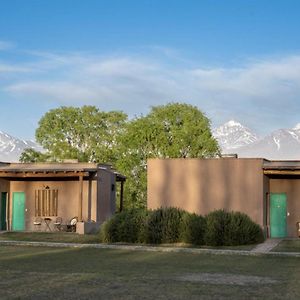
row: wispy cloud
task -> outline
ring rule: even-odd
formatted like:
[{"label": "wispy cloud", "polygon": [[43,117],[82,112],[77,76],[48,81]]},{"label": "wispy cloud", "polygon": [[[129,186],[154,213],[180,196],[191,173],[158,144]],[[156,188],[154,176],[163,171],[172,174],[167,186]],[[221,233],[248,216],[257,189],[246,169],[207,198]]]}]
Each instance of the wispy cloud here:
[{"label": "wispy cloud", "polygon": [[0,76],[2,72],[2,74],[4,74],[19,73],[25,73],[34,71],[34,70],[28,67],[15,64],[11,64],[1,63],[0,61]]},{"label": "wispy cloud", "polygon": [[5,41],[1,41],[0,39],[0,51],[3,50],[7,50],[13,48],[15,45],[11,42]]},{"label": "wispy cloud", "polygon": [[172,101],[183,101],[196,105],[205,111],[213,120],[216,124],[234,118],[246,122],[246,125],[267,130],[278,126],[278,112],[282,113],[281,118],[284,124],[296,123],[300,121],[300,55],[287,56],[276,59],[267,59],[259,61],[246,62],[238,66],[225,68],[211,68],[198,66],[195,61],[193,65],[183,66],[182,59],[179,64],[175,57],[172,66],[162,59],[140,56],[129,55],[105,57],[83,53],[73,53],[61,54],[37,52],[32,52],[30,62],[11,65],[0,65],[0,72],[13,72],[17,73],[24,69],[31,72],[18,75],[2,86],[2,91],[8,94],[25,99],[44,99],[54,103],[67,105],[92,103],[98,105],[104,109],[121,109],[132,115],[147,111],[148,107]]}]

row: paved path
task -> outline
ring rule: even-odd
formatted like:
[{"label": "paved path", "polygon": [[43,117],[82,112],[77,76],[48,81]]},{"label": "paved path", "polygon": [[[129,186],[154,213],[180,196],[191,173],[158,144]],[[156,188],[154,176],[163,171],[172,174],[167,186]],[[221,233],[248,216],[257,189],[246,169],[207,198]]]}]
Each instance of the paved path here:
[{"label": "paved path", "polygon": [[3,245],[29,246],[52,247],[60,247],[83,248],[110,249],[121,250],[140,251],[163,252],[178,252],[198,254],[203,254],[228,255],[234,255],[257,256],[264,255],[281,256],[296,257],[300,257],[300,252],[263,252],[240,250],[211,249],[197,248],[171,247],[154,246],[134,245],[110,244],[87,244],[65,243],[43,242],[12,241],[0,240],[0,248],[2,244]]},{"label": "paved path", "polygon": [[250,251],[257,253],[267,253],[269,252],[279,244],[282,240],[283,239],[278,238],[274,239],[275,238],[271,239],[266,239],[263,243],[259,244],[253,249]]}]

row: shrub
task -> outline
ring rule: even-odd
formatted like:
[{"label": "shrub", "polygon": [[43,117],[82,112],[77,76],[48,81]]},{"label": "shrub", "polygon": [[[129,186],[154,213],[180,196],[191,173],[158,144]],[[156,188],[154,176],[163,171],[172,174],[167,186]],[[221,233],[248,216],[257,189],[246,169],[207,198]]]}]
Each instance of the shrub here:
[{"label": "shrub", "polygon": [[169,207],[171,208],[162,208],[154,210],[149,213],[146,226],[145,237],[145,241],[148,243],[152,243],[156,244],[163,243],[175,243],[180,241],[180,229],[182,228],[182,224],[183,216],[185,213],[184,211],[177,208]]},{"label": "shrub", "polygon": [[180,209],[179,208],[162,208],[151,211],[132,209],[115,214],[110,220],[102,224],[100,232],[102,242],[125,242],[132,243],[143,242],[155,244],[183,242],[197,245],[201,245],[205,244],[211,246],[236,245],[251,244],[261,242],[264,240],[262,229],[256,224],[245,214],[238,212],[227,212],[223,210],[217,210],[208,214],[205,218],[199,215],[189,213]]},{"label": "shrub", "polygon": [[261,242],[264,240],[262,229],[255,223],[245,214],[238,212],[227,212],[223,210],[217,210],[206,215],[206,221],[207,227],[205,235],[205,241],[206,245],[214,246],[231,245],[236,245],[251,244]]},{"label": "shrub", "polygon": [[206,224],[207,226],[205,234],[205,243],[206,245],[215,246],[219,246],[224,245],[224,240],[225,228],[228,222],[228,213],[223,210],[217,210],[210,213],[206,216]]},{"label": "shrub", "polygon": [[262,242],[264,239],[263,233],[261,227],[250,219],[250,217],[243,213],[237,212],[231,212],[230,215],[229,222],[226,227],[224,241],[224,245],[235,245],[252,244]]},{"label": "shrub", "polygon": [[204,236],[206,229],[206,221],[204,217],[196,214],[185,213],[183,216],[181,231],[181,236],[180,240],[183,242],[196,245],[203,245],[204,243]]},{"label": "shrub", "polygon": [[145,222],[147,215],[147,211],[143,210],[134,209],[130,209],[116,214],[109,220],[102,224],[100,233],[101,235],[101,240],[104,242],[127,242],[131,243],[142,242],[144,241],[143,235],[144,231]]}]

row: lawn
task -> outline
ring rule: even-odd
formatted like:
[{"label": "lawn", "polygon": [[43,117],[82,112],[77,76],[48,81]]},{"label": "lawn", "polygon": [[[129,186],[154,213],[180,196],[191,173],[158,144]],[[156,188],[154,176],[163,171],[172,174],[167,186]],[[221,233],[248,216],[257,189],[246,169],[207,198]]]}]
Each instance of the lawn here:
[{"label": "lawn", "polygon": [[146,299],[258,299],[300,299],[300,262],[299,258],[286,257],[221,255],[151,252],[99,249],[24,247],[0,246],[1,294],[1,299]]},{"label": "lawn", "polygon": [[24,241],[50,242],[74,243],[99,243],[100,239],[98,234],[92,234],[80,235],[75,233],[63,232],[6,232],[1,234],[0,235],[0,240]]},{"label": "lawn", "polygon": [[[51,242],[68,243],[88,243],[86,244],[95,243],[100,243],[100,234],[92,234],[80,235],[75,233],[57,232],[6,232],[1,234],[0,235],[0,240],[23,241]],[[226,246],[214,247],[202,246],[199,248],[216,249],[241,250],[249,250],[253,249],[256,245],[242,245],[238,246]],[[178,247],[195,247],[191,245],[181,243],[176,244],[166,244],[156,245],[154,246],[169,247],[175,246]]]},{"label": "lawn", "polygon": [[294,239],[292,240],[284,240],[280,242],[278,246],[277,246],[271,251],[278,252],[300,252],[300,239]]}]

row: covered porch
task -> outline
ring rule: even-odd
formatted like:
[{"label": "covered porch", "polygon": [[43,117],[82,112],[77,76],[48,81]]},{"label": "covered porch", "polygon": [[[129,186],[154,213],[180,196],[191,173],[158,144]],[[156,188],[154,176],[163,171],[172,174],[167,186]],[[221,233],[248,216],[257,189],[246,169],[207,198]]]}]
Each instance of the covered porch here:
[{"label": "covered porch", "polygon": [[298,237],[300,233],[299,227],[300,217],[300,161],[267,161],[265,160],[263,164],[264,184],[266,193],[265,214],[267,228],[269,237],[277,238],[286,237]]},{"label": "covered porch", "polygon": [[[115,184],[118,180],[123,188],[124,178],[114,170],[110,166],[86,163],[32,164],[2,164],[0,165],[1,215],[1,229],[16,231],[48,231],[59,230],[70,224],[71,220],[76,223],[76,232],[81,233],[85,233],[94,231],[99,228],[100,224],[112,215],[115,211]],[[57,226],[59,222],[63,226]],[[122,198],[119,203],[123,203]]]}]

